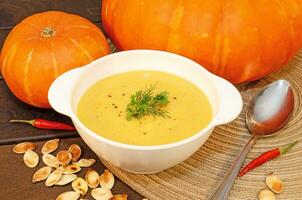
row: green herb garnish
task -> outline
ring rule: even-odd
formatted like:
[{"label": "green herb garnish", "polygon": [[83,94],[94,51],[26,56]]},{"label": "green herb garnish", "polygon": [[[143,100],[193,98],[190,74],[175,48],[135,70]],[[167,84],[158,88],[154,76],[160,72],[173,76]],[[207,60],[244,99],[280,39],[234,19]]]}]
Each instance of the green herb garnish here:
[{"label": "green herb garnish", "polygon": [[170,117],[168,111],[164,110],[163,111],[163,107],[167,105],[169,103],[168,96],[169,95],[167,91],[158,92],[155,96],[154,91],[156,87],[156,84],[152,84],[144,90],[140,90],[130,97],[130,101],[127,106],[126,111],[126,118],[127,120],[131,120],[133,118],[141,119],[144,116],[151,115],[154,117],[159,117],[168,118]]}]

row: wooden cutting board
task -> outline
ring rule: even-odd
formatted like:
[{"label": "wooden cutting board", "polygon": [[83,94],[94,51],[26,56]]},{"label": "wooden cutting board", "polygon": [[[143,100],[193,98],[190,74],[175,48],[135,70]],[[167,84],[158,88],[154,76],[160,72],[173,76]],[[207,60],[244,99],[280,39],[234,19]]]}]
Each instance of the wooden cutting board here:
[{"label": "wooden cutting board", "polygon": [[[176,166],[172,168],[156,174],[150,175],[139,175],[126,172],[118,168],[103,160],[104,164],[117,176],[128,184],[134,189],[150,200],[154,200],[163,199],[167,200],[186,199],[207,199],[213,191],[215,187],[221,180],[233,161],[249,138],[249,134],[244,122],[244,114],[248,102],[266,85],[278,79],[286,79],[291,83],[295,91],[295,107],[293,115],[287,126],[280,131],[277,136],[259,140],[249,154],[245,164],[267,150],[285,145],[293,141],[302,139],[302,115],[301,111],[302,89],[302,50],[287,66],[280,71],[259,81],[245,85],[238,86],[244,100],[244,108],[239,116],[236,120],[229,124],[217,127],[214,132],[204,145],[190,158]],[[283,193],[277,197],[278,200],[285,199],[297,200],[302,198],[302,142],[296,145],[288,154],[269,162],[247,174],[243,177],[237,179],[228,199],[237,200],[253,200],[257,198],[257,193],[266,186],[264,181],[267,174],[273,172],[284,181],[285,189]]]}]

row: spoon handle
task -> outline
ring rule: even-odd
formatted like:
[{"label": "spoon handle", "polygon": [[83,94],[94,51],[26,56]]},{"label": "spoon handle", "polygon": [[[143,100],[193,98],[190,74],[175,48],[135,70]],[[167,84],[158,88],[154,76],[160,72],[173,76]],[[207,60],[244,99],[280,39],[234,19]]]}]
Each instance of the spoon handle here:
[{"label": "spoon handle", "polygon": [[224,177],[224,178],[221,183],[220,183],[216,189],[216,190],[209,199],[212,200],[226,200],[230,191],[231,190],[237,176],[245,159],[251,148],[255,143],[256,142],[258,137],[257,137],[253,134],[247,143],[242,150],[240,154],[234,161],[231,167]]}]

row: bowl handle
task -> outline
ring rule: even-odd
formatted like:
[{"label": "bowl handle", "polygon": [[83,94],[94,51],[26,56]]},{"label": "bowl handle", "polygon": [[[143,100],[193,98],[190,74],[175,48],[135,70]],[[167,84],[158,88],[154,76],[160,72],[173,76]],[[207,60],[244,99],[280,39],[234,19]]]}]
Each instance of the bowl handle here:
[{"label": "bowl handle", "polygon": [[53,109],[62,114],[69,116],[72,114],[72,110],[71,103],[70,99],[73,88],[74,85],[76,80],[80,77],[83,71],[82,67],[74,69],[73,69],[66,72],[61,75],[56,79],[55,80],[50,87],[48,93],[48,99],[50,104]]},{"label": "bowl handle", "polygon": [[239,92],[233,84],[222,78],[214,75],[214,83],[218,92],[219,100],[219,105],[217,115],[216,115],[214,123],[217,125],[225,124],[234,120],[240,113],[243,105],[242,98]]}]

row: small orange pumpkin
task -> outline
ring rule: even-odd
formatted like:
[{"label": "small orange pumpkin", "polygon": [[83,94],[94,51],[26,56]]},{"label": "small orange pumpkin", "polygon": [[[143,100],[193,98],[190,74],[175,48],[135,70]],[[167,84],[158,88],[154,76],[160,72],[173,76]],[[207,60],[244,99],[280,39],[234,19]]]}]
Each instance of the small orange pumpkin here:
[{"label": "small orange pumpkin", "polygon": [[65,72],[73,68],[79,67],[91,62],[100,57],[110,53],[110,49],[105,37],[99,28],[85,18],[72,14],[56,11],[47,11],[49,12],[38,13],[26,18],[13,28],[6,39],[1,54],[0,61],[1,73],[11,91],[17,97],[24,102],[37,107],[46,108],[50,107],[47,96],[49,87],[56,77]]}]

